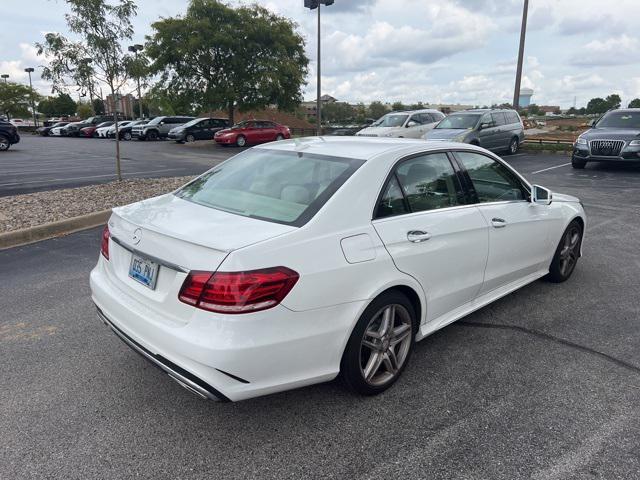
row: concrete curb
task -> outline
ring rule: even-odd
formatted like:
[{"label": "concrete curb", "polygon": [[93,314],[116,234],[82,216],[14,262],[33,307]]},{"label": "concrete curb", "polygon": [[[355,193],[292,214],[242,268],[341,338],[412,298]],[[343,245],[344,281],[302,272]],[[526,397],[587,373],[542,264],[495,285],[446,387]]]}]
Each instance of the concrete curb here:
[{"label": "concrete curb", "polygon": [[26,245],[44,240],[66,235],[106,224],[107,221],[111,214],[112,209],[102,211],[49,223],[33,227],[2,233],[0,233],[0,250]]}]

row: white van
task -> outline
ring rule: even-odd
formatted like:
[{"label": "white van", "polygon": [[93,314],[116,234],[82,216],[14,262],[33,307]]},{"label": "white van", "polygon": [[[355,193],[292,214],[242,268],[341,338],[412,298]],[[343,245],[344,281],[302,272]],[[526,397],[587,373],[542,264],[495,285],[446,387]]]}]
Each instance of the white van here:
[{"label": "white van", "polygon": [[431,109],[423,109],[423,110],[392,112],[385,115],[379,119],[370,126],[359,131],[355,136],[382,137],[411,138],[421,138],[438,123],[445,118],[444,114],[437,110]]}]

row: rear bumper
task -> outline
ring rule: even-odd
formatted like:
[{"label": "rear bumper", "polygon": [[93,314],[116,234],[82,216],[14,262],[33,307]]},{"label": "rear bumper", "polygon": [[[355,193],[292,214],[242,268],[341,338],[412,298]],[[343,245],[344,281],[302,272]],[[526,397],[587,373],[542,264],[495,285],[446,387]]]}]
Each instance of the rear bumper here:
[{"label": "rear bumper", "polygon": [[172,378],[202,397],[236,401],[331,380],[339,373],[341,356],[353,326],[366,302],[355,302],[301,312],[292,311],[282,305],[264,311],[243,315],[222,315],[195,309],[189,309],[190,317],[179,323],[131,295],[119,279],[109,271],[108,262],[101,257],[90,277],[92,298],[101,313],[101,318],[126,343],[169,374]]}]

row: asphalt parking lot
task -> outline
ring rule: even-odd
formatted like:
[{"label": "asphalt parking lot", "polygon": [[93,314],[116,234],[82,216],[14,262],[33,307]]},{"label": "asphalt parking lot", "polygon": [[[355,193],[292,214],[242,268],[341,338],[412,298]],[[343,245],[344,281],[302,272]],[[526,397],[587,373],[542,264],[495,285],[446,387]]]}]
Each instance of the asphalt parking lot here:
[{"label": "asphalt parking lot", "polygon": [[[23,134],[19,143],[0,155],[0,196],[12,195],[37,191],[80,186],[111,181],[115,179],[115,140],[101,139],[43,137]],[[198,175],[241,150],[237,148],[223,148],[210,141],[205,141],[182,145],[169,141],[150,142],[133,140],[121,142],[121,163],[124,177],[160,177]]]},{"label": "asphalt parking lot", "polygon": [[640,176],[640,166],[590,166],[584,171],[572,170],[565,156],[517,155],[509,161],[533,182],[582,197],[589,217],[583,256],[571,280],[559,285],[538,281],[419,342],[404,376],[391,390],[375,398],[362,398],[351,395],[335,382],[233,404],[208,403],[192,396],[127,348],[97,320],[89,295],[88,275],[98,256],[100,229],[0,252],[0,439],[0,479],[54,478],[77,479],[138,478],[336,478],[363,479],[410,478],[441,479],[640,479]]}]

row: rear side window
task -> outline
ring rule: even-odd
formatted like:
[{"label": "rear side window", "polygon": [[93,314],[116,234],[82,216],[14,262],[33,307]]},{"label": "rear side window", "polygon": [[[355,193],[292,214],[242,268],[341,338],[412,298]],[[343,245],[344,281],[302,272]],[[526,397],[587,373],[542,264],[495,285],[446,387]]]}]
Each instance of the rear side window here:
[{"label": "rear side window", "polygon": [[484,203],[504,201],[525,200],[528,194],[520,180],[508,169],[503,165],[495,160],[483,155],[471,152],[456,152],[456,155],[467,171],[472,183],[479,202]]},{"label": "rear side window", "polygon": [[242,153],[221,164],[176,192],[178,197],[212,208],[243,216],[295,226],[301,226],[311,219],[328,200],[364,162],[360,160],[286,151],[253,149]]},{"label": "rear side window", "polygon": [[381,218],[399,215],[409,213],[402,190],[395,175],[389,181],[380,201],[377,208],[376,218]]},{"label": "rear side window", "polygon": [[493,113],[491,114],[494,125],[495,126],[501,126],[506,124],[506,122],[504,114],[500,112],[496,112],[498,113]]}]

